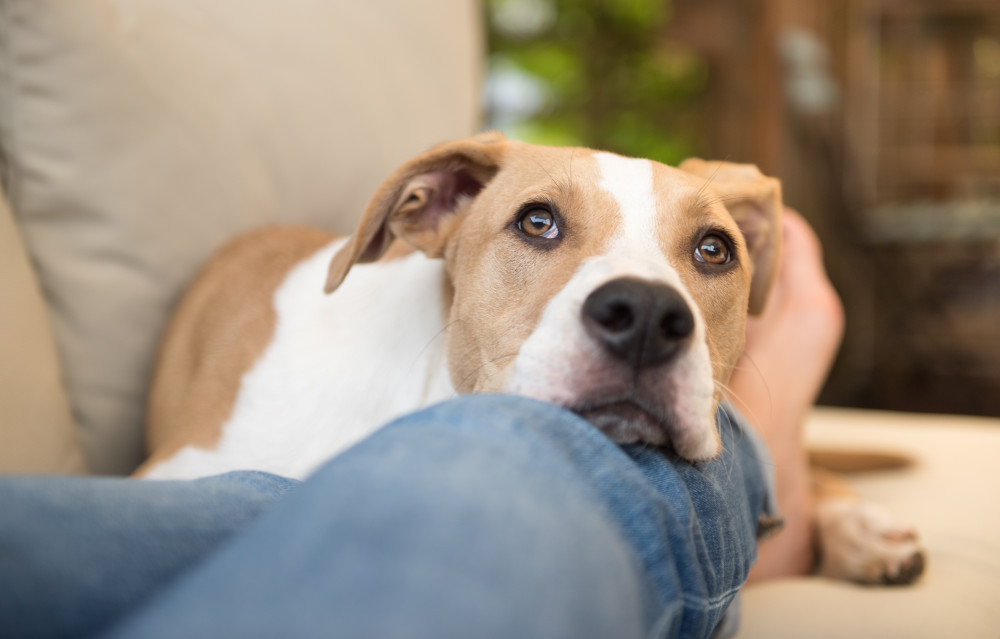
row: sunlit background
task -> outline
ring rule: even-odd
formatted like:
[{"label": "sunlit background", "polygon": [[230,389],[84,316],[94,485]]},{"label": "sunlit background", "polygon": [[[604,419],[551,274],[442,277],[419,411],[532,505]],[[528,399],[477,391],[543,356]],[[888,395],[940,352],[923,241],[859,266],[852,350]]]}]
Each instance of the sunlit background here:
[{"label": "sunlit background", "polygon": [[692,155],[752,163],[783,180],[785,201],[810,219],[824,242],[828,270],[848,309],[848,329],[842,352],[821,399],[822,403],[887,409],[1000,415],[1000,1],[979,0],[487,0],[490,68],[484,90],[488,125],[531,142],[586,145],[673,163]]}]

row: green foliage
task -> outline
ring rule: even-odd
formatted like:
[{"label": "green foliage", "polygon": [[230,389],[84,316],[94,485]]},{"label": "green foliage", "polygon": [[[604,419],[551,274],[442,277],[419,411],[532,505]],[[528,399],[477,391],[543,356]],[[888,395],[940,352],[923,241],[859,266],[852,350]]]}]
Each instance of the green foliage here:
[{"label": "green foliage", "polygon": [[[490,46],[494,59],[516,67],[544,83],[549,95],[544,109],[527,121],[515,125],[510,133],[530,142],[581,145],[610,150],[627,155],[647,157],[674,164],[705,146],[699,136],[697,99],[706,89],[709,68],[703,59],[664,37],[670,14],[668,2],[660,0],[487,0],[488,15],[493,17],[490,24]],[[528,28],[519,31],[505,24],[500,13],[519,8],[529,8]]]}]

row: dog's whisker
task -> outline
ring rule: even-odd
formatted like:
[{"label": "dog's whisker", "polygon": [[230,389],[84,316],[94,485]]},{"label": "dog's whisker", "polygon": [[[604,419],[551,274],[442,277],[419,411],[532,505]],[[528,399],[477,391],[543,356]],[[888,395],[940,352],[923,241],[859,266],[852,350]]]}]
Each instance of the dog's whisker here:
[{"label": "dog's whisker", "polygon": [[556,178],[552,174],[544,164],[536,158],[532,158],[532,161],[549,177],[552,182],[557,182]]},{"label": "dog's whisker", "polygon": [[711,201],[705,199],[707,191],[719,170],[720,167],[717,167],[696,192],[694,196],[695,208],[698,209],[706,209],[713,205]]},{"label": "dog's whisker", "polygon": [[568,172],[570,188],[572,189],[575,183],[573,179],[573,168],[577,153],[575,149],[571,152],[568,167]]},{"label": "dog's whisker", "polygon": [[[722,412],[726,416],[725,420],[727,425],[733,434],[733,441],[736,442],[740,440],[744,435],[743,429],[738,425],[727,410]],[[726,384],[716,381],[714,383],[716,388],[718,389],[727,396],[733,396],[731,389],[728,388]],[[734,399],[742,403],[741,399],[734,396]],[[748,420],[750,417],[748,414],[747,416]]]},{"label": "dog's whisker", "polygon": [[767,416],[758,415],[744,399],[734,392],[732,388],[727,385],[720,382],[716,381],[714,386],[723,393],[736,407],[748,419],[754,424],[761,423],[761,419]]},{"label": "dog's whisker", "polygon": [[766,394],[768,411],[767,418],[770,419],[773,414],[774,405],[772,392],[767,380],[760,368],[749,353],[744,351],[743,355],[750,364],[751,367],[744,370],[752,370],[756,372],[764,389]]},{"label": "dog's whisker", "polygon": [[443,327],[432,336],[426,342],[418,353],[415,359],[419,360],[434,343],[447,336],[446,335],[451,328],[461,320],[456,319],[449,322],[445,323]]},{"label": "dog's whisker", "polygon": [[[494,351],[498,351],[503,350],[500,345],[512,335],[523,334],[529,334],[534,327],[532,323],[526,322],[507,324],[502,330],[494,331],[490,345]],[[475,352],[484,350],[481,345],[470,345],[460,356],[464,358],[473,355]],[[462,318],[456,318],[449,326],[465,321]],[[523,340],[514,339],[518,343]],[[510,357],[506,355],[501,357]]]},{"label": "dog's whisker", "polygon": [[709,208],[717,203],[721,203],[723,199],[713,192],[712,193],[716,198],[704,198],[709,192],[708,190],[717,177],[724,164],[719,162],[696,193],[694,199],[696,208]]},{"label": "dog's whisker", "polygon": [[[728,457],[728,463],[726,468],[727,476],[727,483],[731,480],[733,471],[735,467],[735,455],[733,450],[727,448],[723,442],[721,448],[720,457],[722,458],[725,464],[725,458]],[[723,411],[722,415],[725,415],[725,426],[733,433],[735,441],[735,434],[737,429],[727,411]],[[719,423],[720,430],[724,426]]]},{"label": "dog's whisker", "polygon": [[[482,362],[479,366],[473,368],[466,376],[465,375],[455,389],[465,387],[469,380],[480,376],[483,370],[488,367],[504,360],[508,360],[517,356],[517,352],[511,354],[501,355]],[[494,371],[486,373],[486,378],[489,379],[495,374],[500,372],[499,368]],[[457,389],[455,395],[458,395]]]},{"label": "dog's whisker", "polygon": [[411,360],[406,370],[408,375],[413,374],[420,363],[424,358],[428,350],[432,348],[434,344],[444,337],[445,337],[450,328],[459,321],[458,319],[446,323],[436,333],[427,340],[415,356]]}]

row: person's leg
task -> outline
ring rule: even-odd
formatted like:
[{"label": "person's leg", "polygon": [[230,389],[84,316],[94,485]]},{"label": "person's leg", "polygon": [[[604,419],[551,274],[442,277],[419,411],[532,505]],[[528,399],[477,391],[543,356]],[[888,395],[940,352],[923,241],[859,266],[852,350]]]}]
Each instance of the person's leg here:
[{"label": "person's leg", "polygon": [[754,562],[756,521],[767,499],[760,461],[739,427],[722,418],[723,456],[709,463],[689,464],[649,448],[616,446],[582,419],[557,407],[522,398],[469,395],[395,422],[331,461],[245,531],[115,630],[113,637],[337,636],[364,637],[572,637],[709,636]]},{"label": "person's leg", "polygon": [[763,541],[760,548],[760,559],[751,576],[753,580],[808,573],[814,568],[815,554],[811,491],[807,454],[803,439],[805,421],[833,363],[844,329],[844,309],[824,270],[819,240],[803,218],[793,211],[785,209],[781,262],[772,295],[762,316],[748,319],[745,351],[728,385],[734,402],[758,429],[774,460],[777,482],[778,505],[787,522],[783,531],[772,540]]},{"label": "person's leg", "polygon": [[25,639],[48,637],[86,637],[107,627],[168,582],[198,562],[234,533],[242,529],[299,482],[257,472],[240,472],[194,481],[144,482],[120,478],[38,477],[5,477],[0,480],[0,635]]}]

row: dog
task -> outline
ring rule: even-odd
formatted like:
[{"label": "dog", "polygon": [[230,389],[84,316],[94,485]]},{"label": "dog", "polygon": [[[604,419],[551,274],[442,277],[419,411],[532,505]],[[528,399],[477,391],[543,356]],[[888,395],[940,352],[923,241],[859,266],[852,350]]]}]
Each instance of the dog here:
[{"label": "dog", "polygon": [[[775,275],[780,244],[781,184],[749,165],[689,160],[677,167],[585,149],[533,146],[490,133],[439,145],[401,166],[377,189],[353,236],[343,239],[313,228],[274,227],[253,231],[233,241],[211,259],[182,300],[163,341],[150,395],[147,440],[151,456],[136,474],[146,478],[193,478],[239,469],[255,469],[300,478],[389,420],[458,393],[507,392],[557,404],[582,415],[615,442],[670,446],[679,457],[693,462],[715,458],[721,451],[715,416],[728,378],[743,349],[746,317],[762,311]],[[882,512],[837,489],[818,505],[824,575],[873,583],[913,581],[922,569],[923,557],[914,537]]]}]

